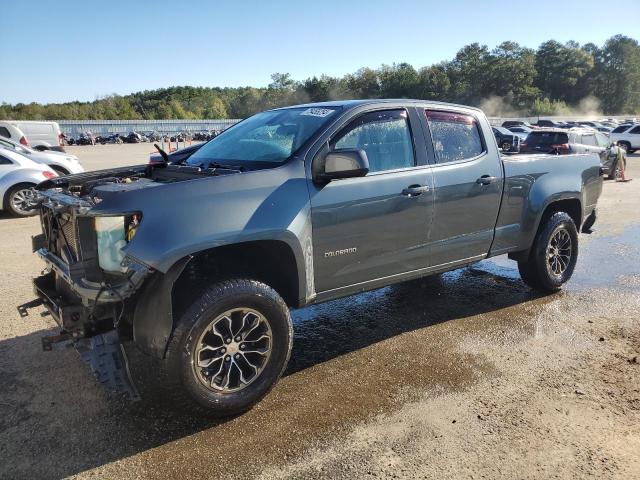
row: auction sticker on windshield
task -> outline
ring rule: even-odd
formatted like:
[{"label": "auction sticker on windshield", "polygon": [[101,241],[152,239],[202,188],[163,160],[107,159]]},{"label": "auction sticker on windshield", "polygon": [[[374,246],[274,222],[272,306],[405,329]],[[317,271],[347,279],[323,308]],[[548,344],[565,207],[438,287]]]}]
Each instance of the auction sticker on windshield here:
[{"label": "auction sticker on windshield", "polygon": [[317,108],[308,108],[308,109],[304,111],[299,115],[310,116],[321,117],[325,117],[329,115],[335,111],[333,109]]}]

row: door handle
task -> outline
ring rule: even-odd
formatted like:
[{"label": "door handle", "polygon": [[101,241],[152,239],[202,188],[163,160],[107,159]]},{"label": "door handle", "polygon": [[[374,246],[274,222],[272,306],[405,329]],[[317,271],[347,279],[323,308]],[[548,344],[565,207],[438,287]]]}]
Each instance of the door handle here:
[{"label": "door handle", "polygon": [[407,187],[402,190],[402,195],[408,196],[409,197],[413,197],[418,196],[429,191],[431,187],[424,185],[426,186],[418,185],[412,185],[408,187]]},{"label": "door handle", "polygon": [[476,183],[482,185],[488,185],[497,181],[498,177],[488,175],[484,175],[482,176],[476,180]]}]

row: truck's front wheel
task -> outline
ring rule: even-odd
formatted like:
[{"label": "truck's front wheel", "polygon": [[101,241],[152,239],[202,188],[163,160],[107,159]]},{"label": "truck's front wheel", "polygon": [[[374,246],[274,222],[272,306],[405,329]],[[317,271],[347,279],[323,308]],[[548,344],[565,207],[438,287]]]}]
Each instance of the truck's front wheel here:
[{"label": "truck's front wheel", "polygon": [[545,222],[540,226],[530,253],[527,259],[518,261],[519,273],[526,284],[535,289],[551,292],[557,291],[571,278],[577,261],[578,251],[578,235],[576,225],[570,216],[564,212],[557,212],[547,218]]},{"label": "truck's front wheel", "polygon": [[267,394],[281,376],[287,364],[292,346],[292,325],[289,311],[285,303],[275,290],[262,283],[252,280],[241,279],[221,282],[210,287],[182,316],[170,340],[165,361],[167,379],[180,406],[192,411],[194,405],[202,407],[213,416],[226,416],[240,413],[250,408]]}]

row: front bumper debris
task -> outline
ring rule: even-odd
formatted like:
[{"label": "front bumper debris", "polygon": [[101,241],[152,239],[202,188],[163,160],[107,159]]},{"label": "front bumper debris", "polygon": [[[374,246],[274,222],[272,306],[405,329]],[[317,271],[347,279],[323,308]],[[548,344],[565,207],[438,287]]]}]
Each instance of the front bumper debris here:
[{"label": "front bumper debris", "polygon": [[39,248],[36,253],[46,265],[48,269],[53,271],[65,281],[82,300],[83,304],[88,305],[89,300],[98,303],[120,302],[133,294],[141,285],[145,277],[150,273],[151,269],[129,258],[125,258],[129,272],[126,277],[117,285],[109,284],[108,286],[103,282],[92,282],[83,277],[84,271],[81,267],[77,269],[64,262],[61,258],[44,248]]},{"label": "front bumper debris", "polygon": [[140,396],[131,376],[126,354],[116,330],[111,331],[85,339],[77,340],[75,346],[81,357],[90,367],[98,382],[106,388],[117,394],[121,394],[132,401],[140,400]]}]

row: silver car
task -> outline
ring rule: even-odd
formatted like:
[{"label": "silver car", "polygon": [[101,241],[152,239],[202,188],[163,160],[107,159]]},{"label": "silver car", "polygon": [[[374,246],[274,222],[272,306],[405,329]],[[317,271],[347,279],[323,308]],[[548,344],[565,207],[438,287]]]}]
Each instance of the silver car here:
[{"label": "silver car", "polygon": [[80,163],[77,156],[68,154],[63,152],[54,151],[50,150],[40,151],[25,146],[8,139],[0,137],[0,148],[4,148],[15,151],[17,153],[25,156],[36,163],[46,164],[60,175],[83,173],[84,169]]},{"label": "silver car", "polygon": [[50,167],[44,164],[34,162],[25,156],[0,146],[0,210],[4,210],[15,216],[24,217],[36,214],[38,210],[31,210],[29,202],[33,196],[33,187],[41,182],[59,176]]}]

